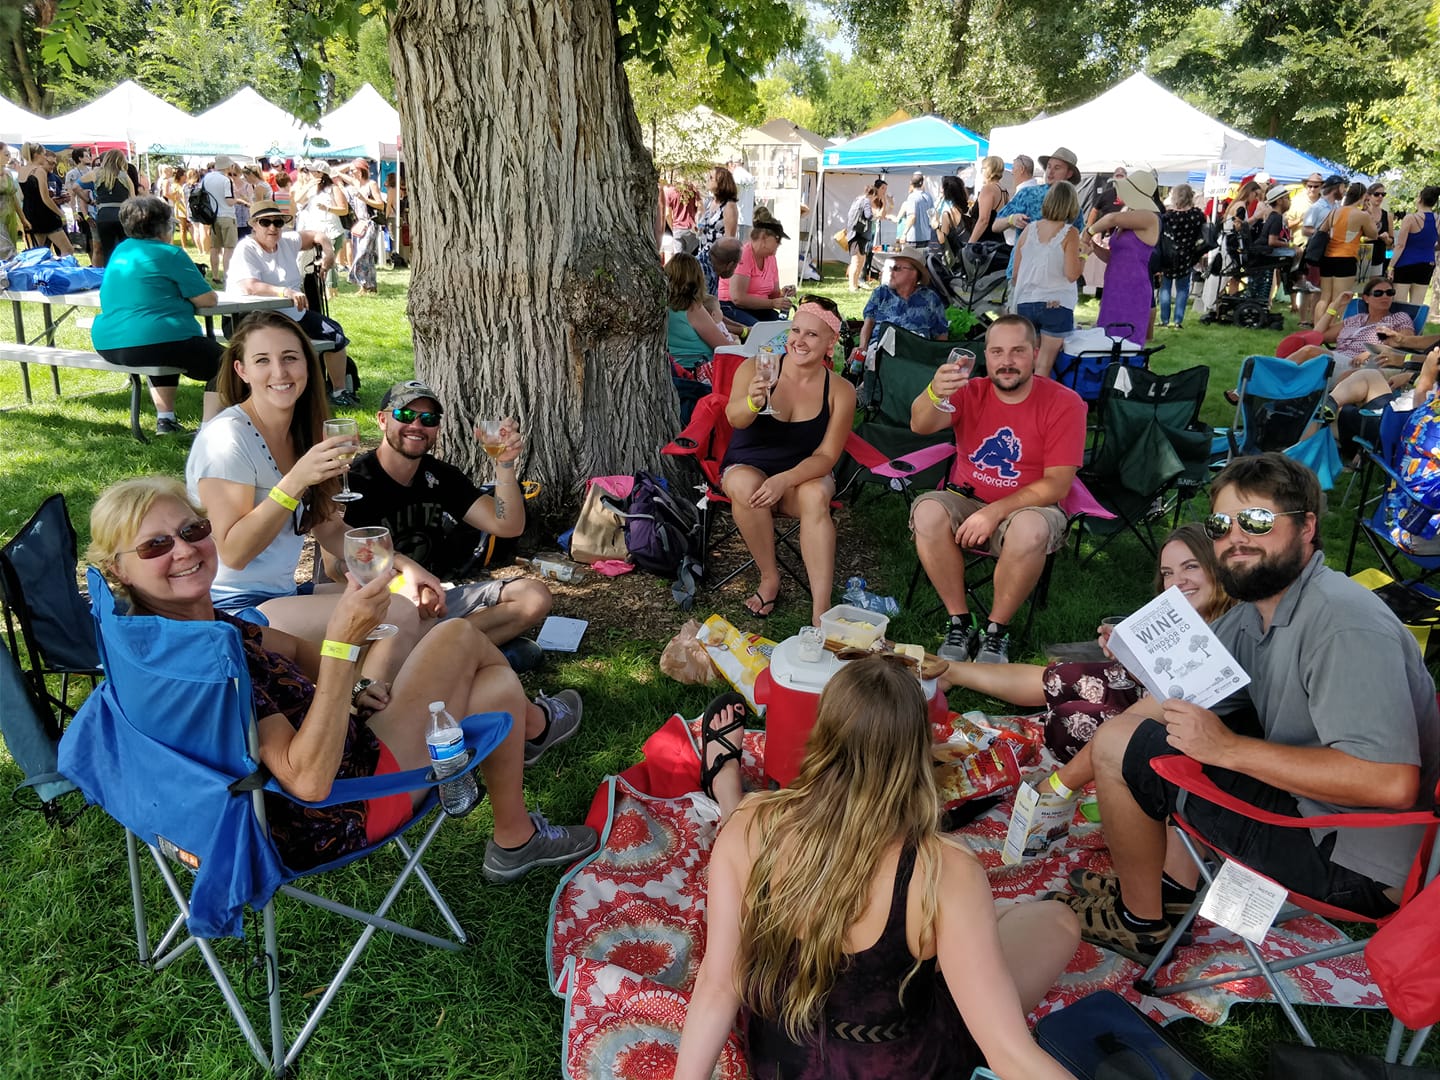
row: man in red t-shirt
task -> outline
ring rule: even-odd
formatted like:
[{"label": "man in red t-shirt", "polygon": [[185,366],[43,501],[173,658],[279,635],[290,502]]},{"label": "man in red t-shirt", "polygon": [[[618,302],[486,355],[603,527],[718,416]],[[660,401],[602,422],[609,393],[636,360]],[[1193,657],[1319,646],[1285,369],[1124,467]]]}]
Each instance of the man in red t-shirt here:
[{"label": "man in red t-shirt", "polygon": [[[1062,546],[1068,518],[1058,504],[1068,493],[1083,459],[1086,411],[1083,400],[1073,391],[1049,379],[1033,377],[1039,342],[1034,326],[1020,315],[1005,315],[990,325],[985,344],[986,378],[969,379],[956,364],[942,364],[925,391],[912,402],[911,429],[918,434],[932,434],[952,426],[958,450],[946,489],[922,494],[912,506],[911,524],[920,560],[949,614],[940,656],[946,660],[1008,663],[1008,623],[1038,583],[1047,555]],[[997,556],[993,602],[987,624],[970,614],[964,584],[964,549],[983,549]],[[947,400],[956,411],[943,411]]]}]

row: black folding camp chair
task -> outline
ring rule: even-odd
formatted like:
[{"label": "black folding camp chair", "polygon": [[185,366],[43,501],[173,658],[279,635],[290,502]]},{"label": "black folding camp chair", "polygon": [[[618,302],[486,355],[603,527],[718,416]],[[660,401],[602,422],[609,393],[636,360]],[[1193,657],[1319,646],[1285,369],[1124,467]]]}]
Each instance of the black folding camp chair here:
[{"label": "black folding camp chair", "polygon": [[[0,551],[0,582],[9,648],[37,699],[53,710],[60,724],[76,711],[68,705],[69,678],[74,675],[89,677],[92,685],[101,672],[90,613],[76,583],[77,541],[62,493],[48,497],[34,515]],[[52,693],[46,677],[60,676],[60,694]]]},{"label": "black folding camp chair", "polygon": [[1114,363],[1107,369],[1095,413],[1098,423],[1081,477],[1095,499],[1116,516],[1113,522],[1088,521],[1076,534],[1077,556],[1082,530],[1101,538],[1086,558],[1086,562],[1128,528],[1152,556],[1158,555],[1152,522],[1167,515],[1167,499],[1173,497],[1174,523],[1178,524],[1181,508],[1208,480],[1213,432],[1198,419],[1208,384],[1209,369],[1202,365],[1167,375]]}]

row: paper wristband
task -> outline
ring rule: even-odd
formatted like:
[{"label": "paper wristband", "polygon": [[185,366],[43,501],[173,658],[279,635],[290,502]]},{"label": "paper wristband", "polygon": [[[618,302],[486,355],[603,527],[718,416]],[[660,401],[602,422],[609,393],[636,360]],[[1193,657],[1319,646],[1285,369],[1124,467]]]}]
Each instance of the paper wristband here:
[{"label": "paper wristband", "polygon": [[397,573],[388,586],[389,593],[397,593],[405,587],[406,581],[403,573]]},{"label": "paper wristband", "polygon": [[340,642],[324,639],[321,645],[320,652],[322,657],[328,657],[353,662],[358,659],[361,651],[359,646],[345,642]]},{"label": "paper wristband", "polygon": [[927,383],[925,393],[933,405],[941,405],[944,400],[934,392],[932,384]]},{"label": "paper wristband", "polygon": [[277,486],[271,488],[268,494],[269,498],[280,505],[291,513],[299,507],[299,500],[289,495]]},{"label": "paper wristband", "polygon": [[758,415],[762,410],[762,407],[755,404],[748,394],[746,398],[746,403],[751,412]]}]

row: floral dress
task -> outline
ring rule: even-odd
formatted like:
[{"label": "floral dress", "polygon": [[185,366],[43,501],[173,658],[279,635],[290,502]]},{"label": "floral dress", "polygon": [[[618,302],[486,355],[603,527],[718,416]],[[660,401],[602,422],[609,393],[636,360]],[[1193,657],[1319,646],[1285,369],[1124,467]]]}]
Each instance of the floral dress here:
[{"label": "floral dress", "polygon": [[705,277],[707,292],[713,296],[717,294],[718,278],[712,266],[709,253],[714,244],[724,236],[724,208],[728,203],[712,200],[705,210],[697,220],[696,226],[699,237],[699,247],[697,255]]},{"label": "floral dress", "polygon": [[1042,676],[1047,709],[1045,716],[1045,743],[1062,763],[1069,761],[1089,742],[1102,723],[1133,705],[1143,692],[1119,663],[1111,662],[1060,662],[1047,665]]}]

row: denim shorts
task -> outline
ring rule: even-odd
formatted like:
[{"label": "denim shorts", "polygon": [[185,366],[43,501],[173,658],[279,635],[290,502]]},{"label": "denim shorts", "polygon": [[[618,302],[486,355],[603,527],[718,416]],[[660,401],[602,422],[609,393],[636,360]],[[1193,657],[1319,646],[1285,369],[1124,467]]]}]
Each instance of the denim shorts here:
[{"label": "denim shorts", "polygon": [[1052,307],[1047,302],[1018,303],[1017,313],[1026,318],[1045,336],[1060,337],[1074,331],[1074,312],[1072,308],[1057,305]]},{"label": "denim shorts", "polygon": [[222,601],[215,604],[217,608],[238,619],[265,627],[271,625],[268,619],[260,610],[260,605],[271,600],[291,596],[305,596],[312,595],[314,591],[314,583],[308,582],[297,586],[291,594],[268,594],[259,592],[237,593],[224,597]]}]

